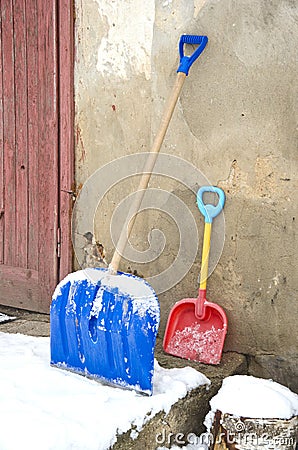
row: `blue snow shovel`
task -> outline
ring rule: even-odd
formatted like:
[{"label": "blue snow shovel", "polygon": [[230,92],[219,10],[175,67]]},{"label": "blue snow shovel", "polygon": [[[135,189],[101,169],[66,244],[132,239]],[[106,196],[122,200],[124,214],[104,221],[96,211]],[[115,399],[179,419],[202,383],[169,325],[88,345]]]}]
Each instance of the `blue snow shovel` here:
[{"label": "blue snow shovel", "polygon": [[[145,165],[138,189],[135,194],[128,216],[132,218],[127,227],[123,227],[113,258],[108,269],[96,268],[78,271],[69,275],[59,283],[54,293],[50,311],[51,333],[51,364],[66,369],[94,378],[105,383],[134,390],[148,395],[152,395],[152,379],[154,367],[154,351],[160,316],[158,299],[153,289],[146,281],[130,274],[118,272],[119,264],[130,235],[169,124],[185,79],[191,66],[205,48],[208,40],[206,36],[196,36],[182,35],[179,42],[180,63],[177,73],[177,78],[161,121],[160,127]],[[195,50],[191,56],[184,55],[184,44],[195,46]]]}]

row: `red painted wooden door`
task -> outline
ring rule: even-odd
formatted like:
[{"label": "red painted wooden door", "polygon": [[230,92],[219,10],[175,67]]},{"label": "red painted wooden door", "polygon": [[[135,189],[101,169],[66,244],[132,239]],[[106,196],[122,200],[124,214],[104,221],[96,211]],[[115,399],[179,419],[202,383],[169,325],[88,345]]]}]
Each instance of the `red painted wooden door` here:
[{"label": "red painted wooden door", "polygon": [[[0,55],[0,253],[0,304],[48,313],[52,293],[61,275],[69,270],[71,261],[69,232],[70,202],[67,191],[71,190],[72,159],[71,86],[71,14],[69,2],[50,0],[1,0]],[[61,18],[68,20],[69,27],[64,24],[59,25]],[[60,41],[60,31],[64,25],[64,30]],[[67,119],[61,117],[61,113],[68,114]],[[64,67],[59,61],[64,58]],[[63,258],[59,252],[64,249]],[[65,28],[70,34],[67,38]],[[59,242],[62,234],[63,242]]]}]

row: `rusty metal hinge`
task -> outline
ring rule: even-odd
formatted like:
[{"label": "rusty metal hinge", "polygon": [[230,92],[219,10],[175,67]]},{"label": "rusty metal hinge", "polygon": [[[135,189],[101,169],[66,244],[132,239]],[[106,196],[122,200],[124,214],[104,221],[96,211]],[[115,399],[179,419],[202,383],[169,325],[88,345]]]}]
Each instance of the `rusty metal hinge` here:
[{"label": "rusty metal hinge", "polygon": [[70,195],[73,202],[75,201],[77,197],[77,193],[75,191],[71,190],[60,189],[62,190],[61,191],[66,193]]},{"label": "rusty metal hinge", "polygon": [[57,257],[60,258],[61,256],[61,229],[59,228],[57,228]]}]

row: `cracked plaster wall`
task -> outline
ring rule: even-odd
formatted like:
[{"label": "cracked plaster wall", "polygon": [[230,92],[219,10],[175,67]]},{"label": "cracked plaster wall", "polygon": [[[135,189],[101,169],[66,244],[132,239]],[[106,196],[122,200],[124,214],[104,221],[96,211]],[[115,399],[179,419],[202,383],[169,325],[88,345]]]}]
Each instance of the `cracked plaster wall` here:
[{"label": "cracked plaster wall", "polygon": [[[76,0],[76,52],[75,75],[76,133],[76,183],[79,188],[97,168],[118,157],[149,149],[158,126],[164,103],[174,82],[178,63],[177,43],[181,34],[208,34],[208,46],[190,72],[185,84],[162,149],[166,153],[177,155],[195,165],[211,182],[223,188],[226,194],[225,217],[225,245],[220,260],[208,282],[208,297],[226,310],[230,323],[225,349],[252,355],[251,372],[274,378],[297,389],[298,359],[297,313],[298,309],[298,274],[296,256],[298,252],[297,222],[298,218],[297,93],[297,3],[292,0],[257,1],[235,0],[190,0],[140,1]],[[124,271],[130,266],[146,277],[170,264],[177,253],[179,237],[175,225],[159,211],[152,211],[137,219],[132,239],[133,245],[141,251],[148,246],[147,235],[154,227],[162,229],[168,240],[163,255],[151,264],[139,265],[124,261],[121,266]],[[105,246],[108,260],[112,255],[113,247],[109,233],[109,225],[114,206],[137,185],[136,179],[123,182],[107,194],[95,217],[96,236]],[[161,333],[173,304],[182,298],[196,295],[200,256],[200,250],[195,262],[185,278],[176,286],[160,296],[162,314]],[[203,233],[203,221],[196,209],[194,194],[170,180],[153,178],[151,184],[177,194],[188,204],[198,222],[199,232]]]}]

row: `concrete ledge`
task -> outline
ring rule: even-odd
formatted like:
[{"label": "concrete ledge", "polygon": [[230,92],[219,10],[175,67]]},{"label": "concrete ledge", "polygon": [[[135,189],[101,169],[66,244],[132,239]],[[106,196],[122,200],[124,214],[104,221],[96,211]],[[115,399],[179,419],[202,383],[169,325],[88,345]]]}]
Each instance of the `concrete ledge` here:
[{"label": "concrete ledge", "polygon": [[25,310],[12,308],[0,305],[0,312],[8,315],[16,317],[16,320],[0,324],[0,331],[7,333],[18,333],[28,335],[45,337],[50,335],[50,316],[46,314],[33,313]]},{"label": "concrete ledge", "polygon": [[179,440],[186,440],[189,434],[199,435],[204,432],[203,421],[206,415],[209,411],[209,401],[218,391],[224,378],[231,375],[240,374],[247,374],[247,364],[245,356],[235,353],[230,352],[223,354],[221,365],[215,366],[206,365],[174,357],[163,352],[162,347],[162,339],[158,338],[155,352],[155,356],[161,366],[167,368],[173,368],[190,366],[201,372],[209,378],[212,384],[207,388],[204,386],[190,391],[185,397],[174,404],[168,414],[161,412],[148,421],[135,440],[130,436],[135,434],[133,429],[124,434],[120,435],[112,448],[114,450],[137,450],[141,449],[154,450],[160,446],[162,446],[170,448],[175,442],[176,437],[179,432]]}]

